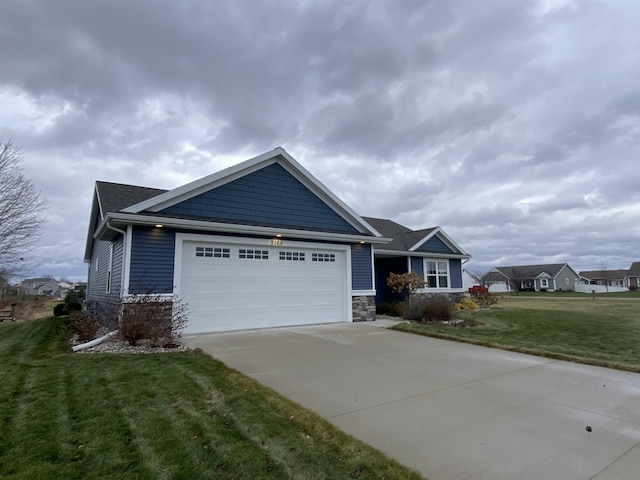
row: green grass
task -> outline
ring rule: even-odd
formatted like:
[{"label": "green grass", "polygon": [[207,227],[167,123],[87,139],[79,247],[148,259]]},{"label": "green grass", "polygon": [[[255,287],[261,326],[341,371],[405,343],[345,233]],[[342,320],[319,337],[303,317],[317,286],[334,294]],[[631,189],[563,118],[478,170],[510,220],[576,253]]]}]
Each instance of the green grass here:
[{"label": "green grass", "polygon": [[460,313],[460,317],[472,319],[482,324],[476,327],[458,328],[443,325],[401,324],[394,329],[415,333],[555,358],[640,372],[640,301],[630,301],[598,298],[594,300],[589,297],[580,298],[530,298],[513,296],[504,298],[496,305],[486,310]]},{"label": "green grass", "polygon": [[359,469],[361,479],[418,479],[422,477],[363,443],[343,433],[316,415],[241,374],[199,352],[140,355],[72,354],[65,342],[68,332],[64,320],[50,318],[21,324],[0,324],[0,479],[263,479],[324,479],[351,478],[351,473]]}]

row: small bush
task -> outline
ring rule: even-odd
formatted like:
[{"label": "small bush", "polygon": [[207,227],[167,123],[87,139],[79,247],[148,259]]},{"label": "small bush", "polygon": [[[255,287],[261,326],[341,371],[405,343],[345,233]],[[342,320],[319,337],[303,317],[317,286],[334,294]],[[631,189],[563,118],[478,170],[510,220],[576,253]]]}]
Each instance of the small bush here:
[{"label": "small bush", "polygon": [[498,301],[498,297],[490,293],[487,289],[481,290],[470,290],[469,291],[472,299],[476,304],[479,308],[486,308],[497,303]]},{"label": "small bush", "polygon": [[77,334],[81,342],[87,342],[97,338],[97,334],[101,326],[101,325],[93,315],[89,312],[75,311],[71,311],[69,314],[73,331]]},{"label": "small bush", "polygon": [[66,306],[69,313],[72,312],[81,312],[83,308],[81,304],[77,302],[71,302],[66,305]]},{"label": "small bush", "polygon": [[439,300],[425,300],[423,301],[414,302],[406,311],[405,318],[409,320],[421,322],[442,322],[451,320],[454,315],[454,308],[453,304],[447,301]]},{"label": "small bush", "polygon": [[398,302],[386,303],[388,302],[383,302],[376,306],[376,313],[380,315],[386,315],[396,317],[400,317],[404,316],[406,308],[405,304]]},{"label": "small bush", "polygon": [[134,347],[140,340],[145,339],[150,341],[153,346],[174,344],[176,338],[181,336],[182,331],[187,324],[186,307],[177,297],[168,298],[153,294],[142,294],[129,297],[122,301],[122,312],[119,323],[120,334],[124,340]]},{"label": "small bush", "polygon": [[61,316],[67,315],[68,313],[67,305],[63,303],[59,303],[54,306],[53,311],[54,316],[58,317]]},{"label": "small bush", "polygon": [[466,297],[463,297],[459,302],[454,305],[454,310],[456,311],[469,310],[475,310],[477,309],[477,305],[475,301],[470,298]]}]

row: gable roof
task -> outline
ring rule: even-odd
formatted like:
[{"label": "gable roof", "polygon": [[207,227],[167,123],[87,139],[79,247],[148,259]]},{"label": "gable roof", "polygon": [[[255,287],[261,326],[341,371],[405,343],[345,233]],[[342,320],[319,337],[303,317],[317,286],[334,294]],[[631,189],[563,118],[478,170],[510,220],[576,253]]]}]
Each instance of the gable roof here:
[{"label": "gable roof", "polygon": [[[439,227],[435,227],[418,230],[412,230],[398,223],[388,219],[383,219],[372,217],[363,217],[365,221],[371,225],[385,237],[391,238],[392,241],[383,245],[376,246],[375,251],[384,251],[400,253],[412,253],[417,256],[428,256],[439,255],[454,258],[470,258],[470,255],[460,247]],[[437,238],[441,241],[451,250],[450,254],[444,254],[436,252],[422,251],[417,251],[420,247],[428,242],[431,238]]]},{"label": "gable roof", "polygon": [[628,276],[633,277],[640,277],[640,262],[633,262],[630,267],[628,271]]},{"label": "gable roof", "polygon": [[618,270],[606,270],[584,271],[580,271],[579,274],[580,276],[590,280],[604,279],[611,280],[623,279],[629,275],[629,270],[624,270],[620,269]]},{"label": "gable roof", "polygon": [[[493,271],[497,272],[510,279],[529,279],[536,278],[542,275],[546,274],[553,278],[557,276],[563,268],[567,267],[576,273],[567,263],[559,263],[557,264],[523,265],[515,266],[494,267]],[[489,279],[489,273],[482,278],[485,279]]]},{"label": "gable roof", "polygon": [[[376,243],[383,243],[389,241],[350,208],[307,171],[282,148],[278,147],[271,151],[172,190],[166,190],[107,182],[96,182],[85,254],[85,262],[90,259],[94,238],[112,239],[116,231],[130,224],[145,225],[163,224],[169,227],[242,234],[276,235],[281,234],[293,237],[351,241],[366,241]],[[284,169],[283,173],[292,177],[331,213],[349,226],[349,231],[318,231],[312,227],[302,227],[227,218],[205,218],[172,211],[175,206],[245,178],[275,164]]]}]

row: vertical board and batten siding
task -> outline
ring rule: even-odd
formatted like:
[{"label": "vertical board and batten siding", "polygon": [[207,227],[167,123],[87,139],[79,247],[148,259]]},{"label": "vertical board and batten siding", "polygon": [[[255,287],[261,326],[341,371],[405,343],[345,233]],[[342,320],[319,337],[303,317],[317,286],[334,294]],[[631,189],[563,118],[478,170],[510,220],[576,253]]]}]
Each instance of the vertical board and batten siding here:
[{"label": "vertical board and batten siding", "polygon": [[154,228],[134,227],[132,230],[129,287],[129,293],[173,293],[175,245],[175,232],[171,230],[162,228]]},{"label": "vertical board and batten siding", "polygon": [[352,281],[352,290],[374,290],[373,279],[372,248],[370,244],[355,244],[351,246],[351,259]]},{"label": "vertical board and batten siding", "polygon": [[416,251],[421,252],[448,254],[456,253],[443,241],[438,237],[434,236],[421,245]]},{"label": "vertical board and batten siding", "polygon": [[462,261],[459,259],[449,259],[449,265],[450,273],[449,271],[450,278],[451,288],[463,288],[462,267]]},{"label": "vertical board and batten siding", "polygon": [[258,225],[272,225],[285,227],[349,233],[358,233],[358,231],[279,164],[275,163],[250,174],[162,210],[164,214],[185,215],[216,220],[240,221]]},{"label": "vertical board and batten siding", "polygon": [[418,275],[424,278],[424,261],[422,257],[410,257],[410,261],[411,271],[415,271]]}]

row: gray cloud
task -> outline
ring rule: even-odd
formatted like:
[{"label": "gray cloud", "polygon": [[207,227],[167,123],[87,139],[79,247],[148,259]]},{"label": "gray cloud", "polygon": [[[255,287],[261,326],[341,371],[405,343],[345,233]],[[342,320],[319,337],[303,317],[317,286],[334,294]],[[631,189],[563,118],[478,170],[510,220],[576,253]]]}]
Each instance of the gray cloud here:
[{"label": "gray cloud", "polygon": [[[640,42],[634,20],[640,8],[634,1],[602,2],[475,0],[385,2],[207,1],[11,1],[4,2],[0,22],[3,74],[0,84],[0,136],[24,147],[26,171],[50,201],[50,220],[38,250],[42,266],[54,274],[82,277],[86,272],[80,262],[93,182],[97,179],[171,188],[281,145],[359,213],[392,218],[415,228],[439,225],[474,256],[468,268],[482,270],[499,263],[567,261],[578,269],[597,269],[603,258],[612,268],[625,267],[634,260],[640,238],[640,175],[636,166],[640,151]],[[59,233],[59,224],[72,225],[65,236]]]}]

